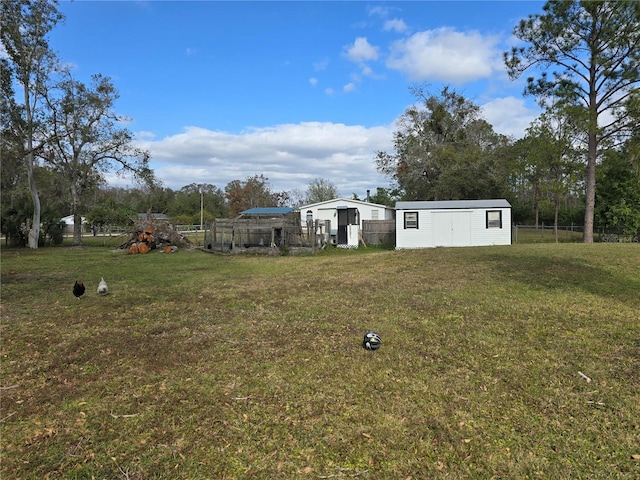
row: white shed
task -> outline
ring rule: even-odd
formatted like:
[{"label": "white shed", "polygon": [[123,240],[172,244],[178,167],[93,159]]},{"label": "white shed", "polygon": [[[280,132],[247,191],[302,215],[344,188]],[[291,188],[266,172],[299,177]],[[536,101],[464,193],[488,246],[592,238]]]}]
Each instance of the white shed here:
[{"label": "white shed", "polygon": [[512,243],[511,216],[511,204],[505,199],[485,200],[421,201],[396,202],[396,249],[498,245],[508,245]]},{"label": "white shed", "polygon": [[330,221],[330,234],[335,243],[339,245],[358,245],[358,229],[362,229],[362,220],[393,220],[396,211],[392,208],[379,204],[343,198],[336,198],[331,200],[305,205],[299,207],[302,225],[309,225],[317,220],[321,222]]},{"label": "white shed", "polygon": [[[63,221],[65,225],[64,228],[64,233],[67,234],[73,234],[74,230],[74,215],[68,215],[64,217],[62,217],[61,221]],[[85,218],[83,215],[81,218],[82,225],[84,226],[85,222]]]}]

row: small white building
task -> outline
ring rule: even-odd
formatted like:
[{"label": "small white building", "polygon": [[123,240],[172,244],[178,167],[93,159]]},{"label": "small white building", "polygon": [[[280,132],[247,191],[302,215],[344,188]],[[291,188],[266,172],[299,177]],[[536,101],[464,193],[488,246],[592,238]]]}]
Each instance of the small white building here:
[{"label": "small white building", "polygon": [[396,249],[405,249],[439,247],[484,246],[489,245],[508,245],[512,243],[511,214],[511,204],[505,199],[485,200],[425,201],[405,201],[396,203]]},{"label": "small white building", "polygon": [[332,242],[338,245],[358,246],[360,228],[361,229],[363,220],[394,220],[395,210],[384,205],[362,201],[343,198],[336,198],[331,200],[305,205],[299,207],[302,225],[312,225],[317,220],[322,223],[328,221],[330,226],[328,230]]},{"label": "small white building", "polygon": [[[61,221],[63,221],[65,225],[64,228],[64,234],[73,234],[74,232],[74,215],[68,215],[64,217],[62,217]],[[85,217],[83,216],[82,215],[81,220],[84,229],[85,221]]]}]

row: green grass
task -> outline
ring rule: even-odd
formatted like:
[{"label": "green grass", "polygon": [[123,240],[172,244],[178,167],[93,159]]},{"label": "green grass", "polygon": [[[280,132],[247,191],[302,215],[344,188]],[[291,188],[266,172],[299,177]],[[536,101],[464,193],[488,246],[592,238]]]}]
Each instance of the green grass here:
[{"label": "green grass", "polygon": [[[568,230],[564,227],[559,228],[557,234],[557,240],[552,228],[548,227],[542,227],[538,229],[531,227],[518,226],[513,228],[513,243],[551,243],[582,242],[583,235],[581,231],[574,231]],[[596,241],[600,241],[598,236],[596,233]]]},{"label": "green grass", "polygon": [[[567,243],[408,251],[375,249],[331,250],[315,256],[228,256],[181,249],[174,254],[129,255],[113,251],[113,245],[2,251],[1,450],[0,479],[233,479],[352,478],[388,479],[459,478],[638,478],[640,470],[640,398],[640,246],[636,244],[571,244]],[[361,349],[361,338],[369,328],[380,332],[384,344],[376,353]],[[84,278],[88,293],[79,301],[70,293],[75,278]],[[110,295],[101,298],[94,292],[102,275],[110,285]]]}]

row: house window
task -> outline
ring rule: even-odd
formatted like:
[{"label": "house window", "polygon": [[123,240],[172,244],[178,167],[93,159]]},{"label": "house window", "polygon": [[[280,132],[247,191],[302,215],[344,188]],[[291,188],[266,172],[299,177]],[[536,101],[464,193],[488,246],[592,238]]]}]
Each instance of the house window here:
[{"label": "house window", "polygon": [[404,215],[404,228],[407,229],[418,229],[418,212],[405,212]]},{"label": "house window", "polygon": [[379,216],[379,211],[377,209],[373,209],[371,212],[371,219],[374,220],[378,220]]},{"label": "house window", "polygon": [[502,211],[500,210],[492,211],[490,210],[486,212],[486,229],[493,228],[502,228]]}]

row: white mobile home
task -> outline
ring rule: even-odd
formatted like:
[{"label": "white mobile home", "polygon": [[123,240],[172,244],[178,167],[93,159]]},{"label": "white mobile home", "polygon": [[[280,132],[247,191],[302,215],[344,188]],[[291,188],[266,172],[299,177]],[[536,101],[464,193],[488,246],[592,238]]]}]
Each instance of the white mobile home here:
[{"label": "white mobile home", "polygon": [[317,220],[321,222],[330,221],[329,232],[333,242],[340,245],[358,246],[358,233],[364,220],[393,220],[395,212],[393,208],[378,204],[356,200],[341,198],[305,205],[299,207],[302,225],[311,225]]},{"label": "white mobile home", "polygon": [[504,199],[486,200],[422,201],[396,202],[396,249],[498,245],[508,245],[512,243],[511,228],[511,205]]},{"label": "white mobile home", "polygon": [[[67,215],[69,216],[62,217],[61,221],[64,222],[64,231],[63,229],[65,235],[69,234],[70,235],[74,233],[74,215]],[[83,226],[83,231],[85,228],[85,217],[81,215],[81,222]]]}]

